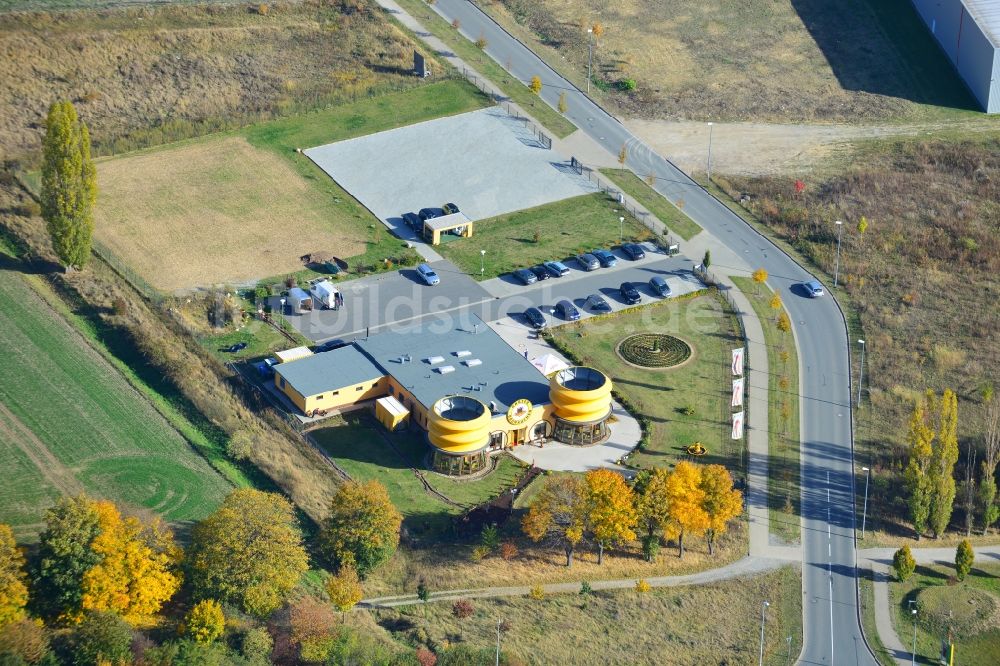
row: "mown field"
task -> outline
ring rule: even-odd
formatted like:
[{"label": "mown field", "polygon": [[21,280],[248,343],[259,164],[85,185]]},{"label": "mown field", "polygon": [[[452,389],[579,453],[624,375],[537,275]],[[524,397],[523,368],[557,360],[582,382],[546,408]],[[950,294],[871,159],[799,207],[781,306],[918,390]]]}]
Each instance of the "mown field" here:
[{"label": "mown field", "polygon": [[45,509],[61,494],[86,492],[130,505],[151,509],[173,521],[197,519],[212,511],[231,486],[218,475],[135,389],[34,293],[16,272],[0,272],[0,347],[5,350],[4,363],[0,366],[0,458],[6,466],[5,482],[0,485],[0,520],[14,525],[20,538],[30,538],[37,530]]},{"label": "mown field", "polygon": [[379,221],[295,149],[314,146],[482,107],[486,100],[470,85],[457,80],[447,80],[400,93],[383,95],[319,111],[255,125],[233,134],[216,135],[98,162],[99,197],[96,212],[96,237],[126,264],[136,269],[150,285],[167,292],[207,285],[247,282],[302,271],[300,257],[315,251],[327,251],[347,260],[355,269],[404,253],[403,243],[383,230],[376,235],[372,227]]},{"label": "mown field", "polygon": [[[588,27],[597,21],[603,25],[604,34],[594,41],[592,91],[625,115],[678,119],[779,121],[860,122],[957,116],[977,107],[907,0],[794,0],[701,2],[697,0],[622,0],[611,4],[603,0],[497,0],[480,4],[576,84],[585,86],[588,61]],[[621,90],[622,81],[635,80],[635,90]]]},{"label": "mown field", "polygon": [[[656,588],[642,595],[633,590],[600,591],[586,596],[571,593],[548,596],[540,600],[523,597],[472,600],[473,615],[460,619],[452,613],[452,602],[429,603],[425,609],[414,606],[402,610],[377,612],[377,621],[402,640],[425,633],[435,645],[462,644],[485,651],[495,646],[497,618],[508,621],[508,629],[502,634],[501,651],[513,663],[540,664],[668,664],[675,665],[730,664],[757,664],[760,646],[760,602],[770,600],[765,632],[764,663],[773,666],[783,666],[795,657],[801,646],[802,614],[799,575],[797,568],[787,567],[766,574],[700,586]],[[483,664],[494,662],[483,660],[468,663]]]}]

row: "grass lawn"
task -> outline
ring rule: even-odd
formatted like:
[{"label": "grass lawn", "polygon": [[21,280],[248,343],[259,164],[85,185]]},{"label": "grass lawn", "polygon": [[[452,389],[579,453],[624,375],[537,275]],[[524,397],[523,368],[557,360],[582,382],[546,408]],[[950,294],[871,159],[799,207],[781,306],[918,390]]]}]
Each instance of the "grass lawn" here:
[{"label": "grass lawn", "polygon": [[[602,193],[593,193],[515,212],[475,222],[473,238],[457,240],[437,247],[440,253],[476,279],[480,279],[481,258],[480,249],[486,249],[484,279],[493,278],[521,267],[527,267],[549,260],[567,260],[580,253],[602,247],[618,246],[620,238],[618,217],[624,214],[615,200]],[[624,240],[646,240],[652,235],[648,229],[626,215],[624,225]]]},{"label": "grass lawn", "polygon": [[[767,285],[756,295],[756,286],[750,278],[733,277],[733,281],[749,300],[763,328],[768,355],[768,427],[769,431],[768,492],[771,531],[789,542],[798,542],[800,535],[800,509],[801,493],[799,483],[799,375],[796,346],[790,334],[782,334],[774,325],[774,311],[769,307],[773,292]],[[781,352],[787,352],[787,361],[782,361]],[[780,385],[787,380],[787,386]]]},{"label": "grass lawn", "polygon": [[201,518],[213,510],[232,486],[210,466],[140,392],[46,304],[18,274],[9,271],[0,274],[0,346],[8,352],[0,372],[0,457],[8,466],[8,476],[0,488],[0,520],[13,525],[19,538],[31,538],[37,533],[44,511],[58,495],[87,492],[99,497],[154,510],[168,520],[179,521]]},{"label": "grass lawn", "polygon": [[[510,456],[502,456],[495,471],[482,479],[458,482],[425,470],[427,447],[421,435],[404,432],[389,435],[375,430],[380,427],[369,416],[347,415],[342,425],[320,428],[309,432],[313,441],[336,461],[352,478],[360,480],[376,479],[385,485],[394,504],[404,514],[404,525],[414,535],[441,536],[448,530],[452,518],[467,509],[493,498],[505,489],[514,485],[524,467]],[[410,468],[420,469],[432,487],[460,506],[450,505],[427,491]],[[391,440],[396,450],[386,442]]]},{"label": "grass lawn", "polygon": [[959,583],[953,580],[955,568],[935,565],[930,567],[919,566],[913,576],[904,583],[890,582],[890,603],[894,612],[893,623],[897,633],[907,646],[912,639],[913,623],[909,602],[914,600],[917,605],[917,663],[931,664],[937,662],[941,641],[945,636],[950,622],[955,632],[955,662],[961,664],[1000,664],[1000,625],[997,621],[997,615],[1000,611],[1000,565],[977,562],[964,582]]},{"label": "grass lawn", "polygon": [[396,93],[377,96],[315,112],[258,124],[233,133],[219,134],[98,162],[99,195],[95,236],[123,262],[134,267],[151,284],[164,291],[224,283],[243,283],[302,271],[301,256],[322,249],[347,260],[353,273],[379,270],[382,259],[415,259],[402,241],[390,235],[372,215],[296,149],[304,148],[484,107],[489,101],[467,82],[451,79]]},{"label": "grass lawn", "polygon": [[525,664],[756,664],[760,642],[760,600],[769,599],[773,605],[768,611],[765,640],[765,665],[784,666],[788,649],[787,636],[792,636],[791,653],[793,659],[801,645],[802,619],[799,569],[787,567],[761,575],[700,586],[656,588],[642,595],[632,590],[599,591],[586,596],[575,594],[550,595],[541,600],[522,597],[471,600],[475,612],[462,620],[453,615],[451,602],[428,603],[426,609],[415,606],[393,611],[380,611],[381,616],[398,620],[400,625],[422,627],[436,644],[446,640],[486,650],[495,645],[497,617],[507,619],[512,627],[502,635],[502,654]]},{"label": "grass lawn", "polygon": [[557,137],[564,138],[577,129],[575,125],[556,110],[550,107],[529,90],[526,84],[516,80],[499,64],[483,52],[471,41],[462,36],[455,28],[443,19],[422,0],[398,0],[398,4],[421,22],[424,27],[444,42],[455,54],[488,79],[506,95],[530,114]]},{"label": "grass lawn", "polygon": [[611,168],[604,168],[601,172],[665,224],[670,231],[679,235],[685,240],[689,240],[703,229],[695,222],[631,171]]},{"label": "grass lawn", "polygon": [[[626,400],[633,415],[646,421],[646,437],[640,449],[630,456],[629,464],[643,468],[668,465],[688,457],[683,448],[698,440],[709,449],[702,462],[724,464],[737,477],[743,477],[743,443],[730,440],[730,350],[736,339],[736,322],[717,296],[709,292],[694,296],[671,299],[624,314],[591,318],[581,323],[556,327],[550,334],[555,344],[580,363],[593,366],[610,374],[617,394]],[[662,332],[678,336],[693,347],[692,357],[684,365],[664,370],[641,369],[623,363],[614,350],[619,342],[629,335],[641,332]],[[688,406],[694,410],[690,415],[683,413]]]}]

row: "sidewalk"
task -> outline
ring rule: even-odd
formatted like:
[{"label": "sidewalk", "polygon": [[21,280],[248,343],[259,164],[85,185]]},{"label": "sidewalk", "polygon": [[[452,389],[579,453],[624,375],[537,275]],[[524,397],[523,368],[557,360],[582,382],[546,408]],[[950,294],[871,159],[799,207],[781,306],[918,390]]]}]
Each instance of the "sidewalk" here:
[{"label": "sidewalk", "polygon": [[[893,626],[889,586],[892,559],[895,552],[894,548],[874,548],[859,551],[859,570],[869,566],[873,575],[874,606],[876,629],[881,642],[898,665],[905,666],[911,662],[911,648],[904,645]],[[912,555],[918,564],[942,564],[954,567],[955,548],[911,548]],[[977,561],[985,559],[1000,562],[1000,546],[982,546],[974,549]]]}]

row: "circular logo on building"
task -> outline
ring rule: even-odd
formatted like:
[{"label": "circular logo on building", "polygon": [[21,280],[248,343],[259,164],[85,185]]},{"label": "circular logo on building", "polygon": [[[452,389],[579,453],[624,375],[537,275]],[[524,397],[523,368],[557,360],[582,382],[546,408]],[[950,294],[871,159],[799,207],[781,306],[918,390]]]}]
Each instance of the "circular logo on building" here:
[{"label": "circular logo on building", "polygon": [[519,399],[512,404],[508,410],[506,418],[511,425],[518,425],[525,422],[529,417],[533,407],[531,402],[526,399]]}]

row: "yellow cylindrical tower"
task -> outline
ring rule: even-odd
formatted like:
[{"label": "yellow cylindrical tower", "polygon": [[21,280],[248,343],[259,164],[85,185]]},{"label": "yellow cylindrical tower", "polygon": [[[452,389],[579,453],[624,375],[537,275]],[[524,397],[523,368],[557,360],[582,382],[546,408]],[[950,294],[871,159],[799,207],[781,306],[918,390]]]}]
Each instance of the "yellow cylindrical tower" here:
[{"label": "yellow cylindrical tower", "polygon": [[554,373],[550,379],[550,399],[555,408],[555,415],[562,420],[583,423],[591,423],[606,418],[610,412],[612,383],[609,378],[596,369],[586,367],[576,366]]},{"label": "yellow cylindrical tower", "polygon": [[434,450],[434,470],[450,475],[465,475],[477,472],[486,467],[486,449],[490,440],[491,412],[482,402],[467,396],[448,396],[437,401],[430,409],[428,423],[428,438]]}]

